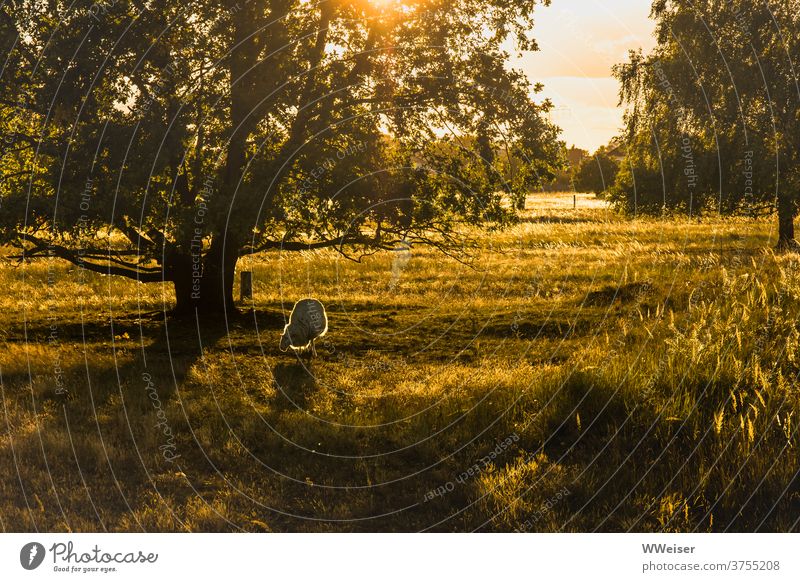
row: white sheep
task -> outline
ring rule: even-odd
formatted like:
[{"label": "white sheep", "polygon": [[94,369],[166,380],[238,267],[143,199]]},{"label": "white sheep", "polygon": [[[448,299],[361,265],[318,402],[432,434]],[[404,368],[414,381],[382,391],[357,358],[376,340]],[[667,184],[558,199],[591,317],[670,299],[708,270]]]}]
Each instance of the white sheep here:
[{"label": "white sheep", "polygon": [[290,348],[296,352],[303,353],[310,348],[314,356],[317,356],[314,341],[327,333],[328,329],[327,316],[323,304],[318,300],[309,298],[300,300],[295,304],[289,318],[289,322],[285,327],[280,342],[280,349],[285,352]]}]

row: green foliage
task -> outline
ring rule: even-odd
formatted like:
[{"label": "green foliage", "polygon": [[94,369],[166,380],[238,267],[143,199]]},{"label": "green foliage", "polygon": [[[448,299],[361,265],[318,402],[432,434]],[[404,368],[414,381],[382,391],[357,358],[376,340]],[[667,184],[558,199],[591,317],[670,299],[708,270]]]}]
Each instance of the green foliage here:
[{"label": "green foliage", "polygon": [[618,163],[606,153],[605,149],[601,148],[592,156],[585,158],[578,167],[575,176],[575,189],[581,192],[592,192],[599,196],[604,194],[614,184],[619,168]]},{"label": "green foliage", "polygon": [[[236,258],[265,249],[298,250],[313,245],[368,253],[403,241],[437,245],[450,252],[460,252],[457,225],[502,224],[513,215],[499,203],[504,193],[518,200],[531,185],[549,178],[557,164],[557,131],[543,116],[551,104],[531,101],[532,86],[523,74],[506,66],[509,46],[531,51],[534,2],[425,1],[412,3],[328,0],[318,3],[295,0],[126,2],[81,5],[15,0],[0,7],[0,24],[13,74],[1,78],[3,131],[16,143],[0,151],[4,171],[2,228],[6,239],[26,247],[27,256],[45,255],[56,244],[60,258],[77,261],[80,248],[85,266],[101,271],[112,262],[119,273],[143,280],[178,280],[191,252],[201,251],[209,275],[221,273],[229,290]],[[431,144],[457,144],[448,157]],[[111,248],[97,241],[98,234],[116,236]]]},{"label": "green foliage", "polygon": [[575,146],[568,148],[563,148],[559,153],[561,165],[553,175],[551,180],[540,187],[541,190],[545,190],[553,192],[560,192],[571,191],[575,189],[574,179],[576,170],[580,165],[583,160],[589,156],[589,152]]},{"label": "green foliage", "polygon": [[727,214],[769,212],[777,196],[788,200],[787,208],[795,205],[800,176],[797,153],[800,148],[797,111],[800,101],[794,64],[800,56],[800,5],[797,1],[755,4],[737,0],[722,3],[660,0],[653,3],[653,16],[657,21],[657,47],[648,55],[632,52],[627,63],[617,66],[621,100],[627,107],[625,120],[628,157],[610,198],[628,212],[658,213],[670,208],[691,214],[711,209]]}]

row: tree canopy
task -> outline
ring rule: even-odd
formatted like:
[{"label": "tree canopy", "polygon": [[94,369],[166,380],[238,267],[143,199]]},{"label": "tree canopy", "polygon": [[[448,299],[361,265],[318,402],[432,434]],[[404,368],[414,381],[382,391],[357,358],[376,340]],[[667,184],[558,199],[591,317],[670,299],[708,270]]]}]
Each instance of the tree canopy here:
[{"label": "tree canopy", "polygon": [[296,250],[329,247],[353,258],[398,244],[431,244],[454,254],[463,249],[463,226],[505,224],[513,217],[502,196],[520,199],[531,185],[549,179],[558,165],[558,130],[543,117],[550,103],[531,100],[540,87],[507,66],[508,48],[536,50],[532,33],[535,2],[459,0],[233,0],[53,2],[9,0],[0,7],[0,32],[7,61],[0,79],[2,132],[5,138],[0,150],[3,240],[18,245],[25,257],[52,254],[91,270],[151,282],[174,281],[179,311],[231,309],[235,264],[242,255],[271,249]]},{"label": "tree canopy", "polygon": [[612,198],[627,211],[656,213],[669,209],[695,213],[710,209],[724,213],[760,213],[778,209],[781,245],[793,244],[793,220],[796,214],[800,169],[798,164],[800,87],[796,65],[800,56],[800,1],[774,2],[655,0],[651,16],[657,20],[657,47],[648,55],[632,51],[628,61],[615,69],[621,84],[621,100],[626,106],[626,132],[628,159],[622,166]]}]

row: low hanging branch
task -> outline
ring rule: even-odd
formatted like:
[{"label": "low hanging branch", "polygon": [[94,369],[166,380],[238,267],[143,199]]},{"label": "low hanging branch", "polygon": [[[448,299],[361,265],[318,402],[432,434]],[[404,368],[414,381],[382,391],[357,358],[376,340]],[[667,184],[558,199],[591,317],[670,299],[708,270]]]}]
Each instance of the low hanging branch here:
[{"label": "low hanging branch", "polygon": [[[109,249],[105,252],[101,249],[71,249],[47,240],[42,239],[28,233],[17,233],[18,240],[13,244],[21,249],[21,254],[8,257],[13,259],[22,260],[44,257],[57,257],[89,271],[107,275],[115,275],[130,278],[144,283],[165,281],[164,272],[161,267],[149,267],[123,260],[121,256],[131,256],[135,251],[113,251]],[[106,260],[105,264],[94,262],[99,260]]]}]

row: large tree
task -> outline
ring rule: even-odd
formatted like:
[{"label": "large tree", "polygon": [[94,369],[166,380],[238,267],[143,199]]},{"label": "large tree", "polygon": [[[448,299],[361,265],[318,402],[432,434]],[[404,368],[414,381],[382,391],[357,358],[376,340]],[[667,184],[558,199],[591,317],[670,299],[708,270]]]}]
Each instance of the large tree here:
[{"label": "large tree", "polygon": [[628,160],[622,164],[613,197],[631,211],[659,212],[667,208],[696,212],[711,208],[724,213],[778,211],[779,247],[794,246],[794,227],[800,183],[800,88],[797,65],[800,60],[800,0],[747,2],[740,0],[655,0],[651,16],[657,20],[657,46],[650,54],[632,53],[629,61],[616,70],[621,86],[621,100],[627,107]]},{"label": "large tree", "polygon": [[[504,223],[511,217],[502,196],[522,197],[530,184],[551,177],[558,155],[557,129],[542,117],[549,103],[531,101],[535,91],[523,74],[507,67],[509,48],[536,50],[531,32],[535,2],[494,0],[155,0],[79,2],[9,0],[0,7],[0,29],[6,61],[0,81],[2,128],[2,234],[21,248],[23,256],[54,255],[95,271],[151,282],[172,281],[176,289],[176,312],[232,310],[236,261],[244,255],[272,249],[295,250],[330,247],[351,257],[404,243],[436,245],[446,252],[459,252],[466,226]],[[510,154],[525,161],[524,170],[508,173]]]}]

